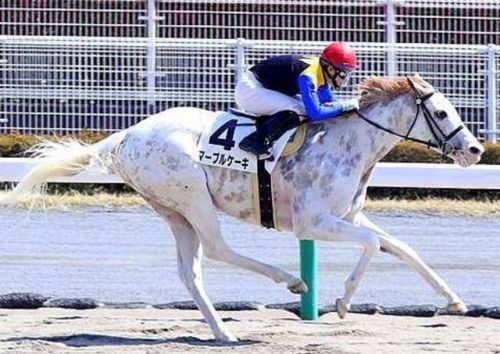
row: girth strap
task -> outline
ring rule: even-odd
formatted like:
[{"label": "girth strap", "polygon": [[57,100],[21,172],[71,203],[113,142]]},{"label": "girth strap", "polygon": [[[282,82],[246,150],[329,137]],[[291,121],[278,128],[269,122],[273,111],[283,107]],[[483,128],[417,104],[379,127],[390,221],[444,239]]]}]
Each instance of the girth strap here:
[{"label": "girth strap", "polygon": [[275,228],[274,219],[273,196],[272,188],[271,175],[265,168],[265,160],[259,160],[257,166],[257,172],[258,184],[259,196],[260,218],[261,224],[266,228]]}]

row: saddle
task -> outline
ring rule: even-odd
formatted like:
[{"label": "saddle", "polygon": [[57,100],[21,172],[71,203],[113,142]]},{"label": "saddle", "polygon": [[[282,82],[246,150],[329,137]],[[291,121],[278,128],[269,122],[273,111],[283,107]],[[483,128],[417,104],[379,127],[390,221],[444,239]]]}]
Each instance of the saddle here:
[{"label": "saddle", "polygon": [[229,107],[229,112],[237,116],[245,117],[253,120],[257,122],[259,122],[269,116],[263,115],[261,116],[257,115],[247,112],[243,111],[233,107]]},{"label": "saddle", "polygon": [[[303,124],[298,127],[296,131],[289,139],[283,151],[279,157],[283,157],[291,155],[295,153],[300,149],[303,144],[305,140],[305,136],[307,131],[307,126]],[[257,115],[247,112],[232,107],[229,108],[229,112],[237,116],[244,117],[250,119],[255,122],[256,126],[260,125],[264,121],[270,116],[266,115]]]}]

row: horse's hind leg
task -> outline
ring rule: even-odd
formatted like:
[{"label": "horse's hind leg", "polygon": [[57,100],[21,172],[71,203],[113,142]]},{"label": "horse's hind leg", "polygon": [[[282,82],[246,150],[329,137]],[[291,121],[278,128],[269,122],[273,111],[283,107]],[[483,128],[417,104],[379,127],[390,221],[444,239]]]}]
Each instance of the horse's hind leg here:
[{"label": "horse's hind leg", "polygon": [[381,250],[398,258],[416,270],[429,283],[436,293],[445,297],[448,302],[448,309],[453,312],[460,313],[464,313],[468,310],[466,306],[456,293],[454,293],[444,280],[431,269],[418,255],[412,248],[405,243],[395,238],[384,231],[372,222],[362,213],[358,213],[355,218],[355,223],[370,229],[376,232],[379,238],[381,246]]},{"label": "horse's hind leg", "polygon": [[237,340],[226,327],[220,318],[204,290],[202,276],[202,266],[201,262],[202,256],[202,247],[194,229],[182,215],[170,209],[162,207],[157,205],[153,205],[155,209],[168,223],[176,240],[178,272],[181,280],[186,287],[201,312],[209,325],[216,339],[223,341],[235,341]]},{"label": "horse's hind leg", "polygon": [[219,261],[249,270],[267,277],[273,280],[277,283],[283,282],[287,284],[287,288],[293,293],[305,293],[307,290],[305,283],[300,279],[277,267],[272,266],[234,252],[226,243],[221,235],[220,226],[213,206],[211,196],[205,188],[206,193],[198,193],[196,199],[197,203],[192,203],[189,211],[184,214],[188,215],[189,221],[195,229],[203,246],[204,252],[207,257],[214,260]]}]

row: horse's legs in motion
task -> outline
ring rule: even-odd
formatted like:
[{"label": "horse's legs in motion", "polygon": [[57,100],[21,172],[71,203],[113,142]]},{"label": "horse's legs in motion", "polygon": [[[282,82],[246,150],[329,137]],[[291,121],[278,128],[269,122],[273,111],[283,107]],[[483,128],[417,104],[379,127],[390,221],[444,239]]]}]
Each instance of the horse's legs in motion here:
[{"label": "horse's legs in motion", "polygon": [[265,276],[273,280],[277,283],[285,282],[289,290],[293,293],[303,293],[307,291],[305,283],[300,279],[281,269],[234,252],[226,243],[221,235],[220,226],[208,190],[204,193],[199,193],[196,198],[196,203],[192,203],[190,210],[185,214],[189,216],[189,221],[194,227],[201,242],[206,256],[211,259],[240,267]]},{"label": "horse's legs in motion", "polygon": [[421,260],[417,253],[409,246],[405,243],[395,238],[384,231],[368,219],[364,214],[360,212],[356,216],[354,222],[359,225],[370,229],[377,233],[380,240],[381,250],[398,258],[406,263],[422,275],[425,280],[429,283],[436,293],[445,297],[448,302],[448,309],[453,312],[463,313],[467,312],[467,308],[458,295],[453,292],[443,279],[432,270],[425,262]]},{"label": "horse's legs in motion", "polygon": [[312,239],[328,241],[352,241],[360,243],[363,246],[364,250],[359,260],[354,269],[345,281],[345,292],[342,298],[338,298],[336,302],[337,308],[337,312],[340,318],[344,318],[349,309],[352,298],[359,284],[374,256],[378,251],[380,246],[378,236],[372,231],[365,228],[356,226],[333,215],[328,213],[325,213],[308,218],[301,218],[299,222],[301,229],[296,231],[297,236],[301,239]]},{"label": "horse's legs in motion", "polygon": [[168,223],[176,240],[178,272],[181,280],[188,290],[197,306],[202,313],[217,340],[228,341],[237,341],[236,337],[230,333],[218,315],[207,295],[203,286],[202,271],[202,250],[200,242],[194,229],[182,215],[170,209],[153,204],[155,209]]}]

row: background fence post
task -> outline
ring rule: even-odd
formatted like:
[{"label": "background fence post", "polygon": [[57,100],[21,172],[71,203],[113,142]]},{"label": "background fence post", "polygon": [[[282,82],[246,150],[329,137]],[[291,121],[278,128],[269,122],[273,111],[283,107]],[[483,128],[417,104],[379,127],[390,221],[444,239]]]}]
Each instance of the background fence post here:
[{"label": "background fence post", "polygon": [[245,47],[245,39],[243,38],[238,38],[236,43],[237,47],[236,54],[236,64],[235,62],[236,68],[236,84],[241,78],[241,76],[246,68]]},{"label": "background fence post", "polygon": [[300,245],[301,278],[306,284],[309,291],[301,296],[301,318],[304,320],[318,320],[318,295],[317,276],[318,270],[316,248],[315,240],[301,240]]},{"label": "background fence post", "polygon": [[146,52],[146,79],[148,103],[148,113],[155,113],[156,109],[155,107],[156,103],[155,95],[156,89],[156,50],[157,28],[156,21],[163,19],[164,18],[156,16],[156,0],[147,0],[147,16],[145,17],[141,16],[139,19],[147,21],[147,39],[148,37]]},{"label": "background fence post", "polygon": [[496,46],[491,43],[488,47],[488,54],[487,73],[488,90],[487,99],[488,115],[486,127],[487,133],[488,141],[492,142],[496,142],[497,140],[498,127],[497,122],[497,96],[496,77],[497,73],[496,66]]},{"label": "background fence post", "polygon": [[396,76],[396,58],[395,45],[397,41],[396,34],[396,25],[404,25],[404,22],[396,21],[396,17],[395,6],[397,3],[397,1],[391,0],[386,0],[386,20],[377,22],[380,25],[386,25],[386,43],[388,44],[387,53],[387,60],[386,75],[392,77]]}]

